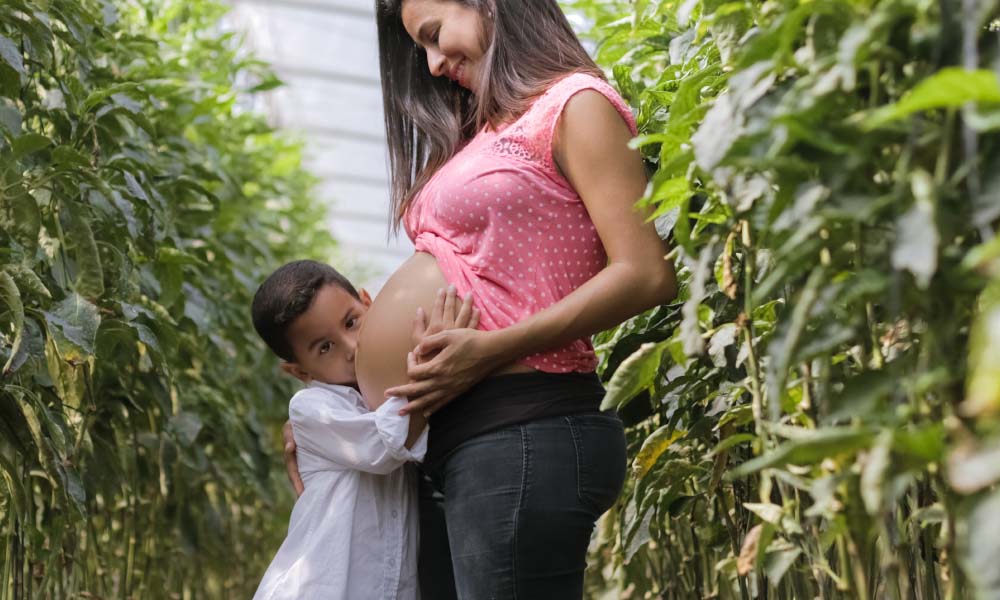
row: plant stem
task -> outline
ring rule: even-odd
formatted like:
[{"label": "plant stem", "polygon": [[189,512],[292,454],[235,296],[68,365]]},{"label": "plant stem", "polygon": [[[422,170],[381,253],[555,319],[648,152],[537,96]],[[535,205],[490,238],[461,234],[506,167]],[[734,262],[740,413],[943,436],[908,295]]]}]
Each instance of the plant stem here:
[{"label": "plant stem", "polygon": [[744,284],[743,295],[744,305],[743,310],[746,320],[744,331],[748,348],[748,363],[750,379],[750,389],[752,396],[752,409],[755,425],[755,433],[764,443],[764,448],[769,447],[769,435],[764,422],[764,408],[761,376],[754,342],[755,338],[755,329],[753,319],[753,288],[755,265],[749,222],[742,220],[741,225],[742,236],[741,237],[744,248]]}]

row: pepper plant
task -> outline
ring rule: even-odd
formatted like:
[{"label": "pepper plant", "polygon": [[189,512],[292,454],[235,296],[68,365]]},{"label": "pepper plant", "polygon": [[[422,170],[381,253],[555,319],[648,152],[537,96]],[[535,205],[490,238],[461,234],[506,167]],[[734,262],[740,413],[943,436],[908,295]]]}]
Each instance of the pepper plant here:
[{"label": "pepper plant", "polygon": [[1000,370],[1000,243],[995,234],[1000,214],[1000,63],[997,2],[990,0],[744,0],[624,1],[567,0],[567,7],[587,17],[598,58],[636,111],[641,133],[633,142],[651,165],[650,185],[640,205],[653,209],[660,231],[671,240],[680,282],[680,298],[597,337],[608,392],[604,407],[618,409],[629,426],[633,471],[620,502],[599,524],[587,585],[595,598],[1000,598]]},{"label": "pepper plant", "polygon": [[248,302],[261,277],[283,261],[306,256],[326,258],[332,247],[300,160],[300,144],[278,134],[241,104],[243,98],[281,83],[261,64],[237,51],[239,39],[218,25],[225,9],[211,0],[4,0],[0,5],[0,536],[0,598],[248,598],[283,535],[291,496],[281,474],[277,425],[284,420],[287,390],[250,326]]}]

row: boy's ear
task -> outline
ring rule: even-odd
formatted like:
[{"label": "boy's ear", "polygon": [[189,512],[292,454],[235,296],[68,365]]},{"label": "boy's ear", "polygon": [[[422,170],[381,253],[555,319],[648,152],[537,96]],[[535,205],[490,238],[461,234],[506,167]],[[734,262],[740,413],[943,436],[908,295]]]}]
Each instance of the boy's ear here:
[{"label": "boy's ear", "polygon": [[280,366],[284,372],[298,379],[304,383],[309,383],[312,379],[308,372],[301,368],[299,364],[292,362],[283,361]]},{"label": "boy's ear", "polygon": [[360,288],[358,291],[362,304],[367,307],[370,307],[372,303],[372,300],[368,292],[364,288]]}]

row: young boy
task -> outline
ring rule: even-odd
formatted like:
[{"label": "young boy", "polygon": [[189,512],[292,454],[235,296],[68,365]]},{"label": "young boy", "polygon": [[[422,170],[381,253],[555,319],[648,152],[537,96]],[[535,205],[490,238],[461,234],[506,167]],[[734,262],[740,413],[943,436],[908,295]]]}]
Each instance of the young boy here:
[{"label": "young boy", "polygon": [[[357,291],[350,282],[330,266],[312,261],[296,261],[279,268],[261,285],[254,298],[252,308],[254,326],[261,337],[283,361],[282,369],[308,385],[290,400],[289,416],[296,440],[298,465],[305,489],[293,508],[286,538],[259,585],[253,600],[417,599],[417,526],[414,472],[407,462],[421,460],[426,450],[426,427],[411,428],[410,417],[397,414],[405,399],[391,398],[371,412],[358,391],[354,366],[358,333],[372,298],[363,290]],[[477,316],[468,298],[461,307],[446,315],[441,301],[437,302],[430,326],[438,330],[476,325]],[[428,328],[421,314],[414,328],[415,342]]]}]

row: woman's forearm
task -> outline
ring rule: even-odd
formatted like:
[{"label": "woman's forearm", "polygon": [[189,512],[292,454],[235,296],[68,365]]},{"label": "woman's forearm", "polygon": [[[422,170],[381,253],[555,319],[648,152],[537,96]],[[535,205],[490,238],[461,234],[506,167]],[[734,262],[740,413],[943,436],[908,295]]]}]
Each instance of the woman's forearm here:
[{"label": "woman's forearm", "polygon": [[490,351],[497,364],[506,364],[535,353],[563,346],[577,339],[584,338],[614,326],[650,308],[670,301],[676,296],[677,286],[672,264],[664,260],[663,265],[634,265],[626,262],[612,263],[588,281],[556,303],[507,328],[493,332],[490,337]]}]

